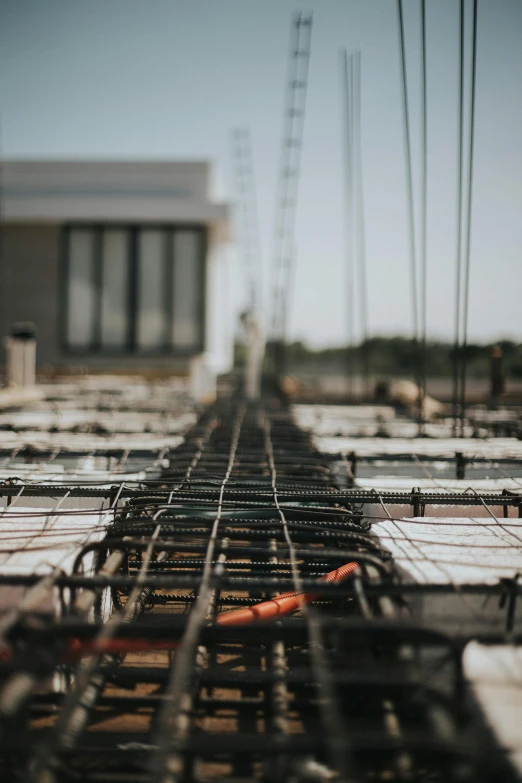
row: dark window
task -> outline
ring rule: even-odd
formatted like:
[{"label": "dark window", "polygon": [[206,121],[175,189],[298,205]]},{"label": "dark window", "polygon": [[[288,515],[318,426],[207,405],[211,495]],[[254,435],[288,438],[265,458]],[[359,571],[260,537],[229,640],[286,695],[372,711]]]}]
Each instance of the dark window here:
[{"label": "dark window", "polygon": [[194,353],[200,351],[203,345],[205,229],[201,227],[149,226],[70,226],[65,229],[65,269],[64,346],[71,352],[120,353]]}]

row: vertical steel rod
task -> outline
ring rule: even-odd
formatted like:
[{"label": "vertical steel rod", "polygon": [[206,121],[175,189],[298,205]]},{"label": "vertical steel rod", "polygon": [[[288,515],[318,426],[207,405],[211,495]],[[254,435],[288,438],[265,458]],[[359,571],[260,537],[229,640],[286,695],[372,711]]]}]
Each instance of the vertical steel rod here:
[{"label": "vertical steel rod", "polygon": [[[415,243],[415,233],[411,155],[410,123],[409,114],[405,51],[404,28],[403,9],[402,0],[397,0],[398,6],[400,57],[401,79],[402,88],[401,92],[403,115],[403,131],[405,155],[408,225],[408,233],[411,279],[413,327],[412,347],[415,365],[418,361],[419,339],[418,306],[417,265]],[[418,387],[420,386],[420,368],[415,366],[414,375],[415,381]]]},{"label": "vertical steel rod", "polygon": [[421,382],[419,386],[419,436],[424,433],[425,402],[427,387],[427,365],[426,346],[427,324],[427,113],[426,80],[426,11],[425,0],[422,0],[421,5],[421,187],[420,246],[421,300],[420,305],[421,335],[420,368]]},{"label": "vertical steel rod", "polygon": [[367,397],[370,391],[368,345],[368,304],[366,258],[365,227],[364,198],[362,170],[361,117],[361,53],[357,52],[353,55],[354,65],[355,86],[354,93],[354,168],[355,194],[356,236],[357,242],[356,249],[358,264],[361,328],[361,369],[364,391]]},{"label": "vertical steel rod", "polygon": [[462,219],[462,185],[463,133],[463,107],[464,53],[464,0],[460,0],[460,26],[459,79],[459,95],[458,130],[459,138],[457,156],[457,215],[456,238],[456,255],[455,259],[456,273],[455,325],[453,390],[453,415],[454,421],[453,434],[457,436],[458,410],[460,394],[460,331],[461,267]]},{"label": "vertical steel rod", "polygon": [[343,142],[345,175],[344,179],[345,187],[345,218],[344,222],[345,230],[346,278],[346,313],[347,343],[346,362],[349,398],[353,399],[354,365],[353,349],[354,345],[354,279],[353,236],[354,232],[353,219],[353,180],[352,161],[353,157],[351,95],[350,87],[351,83],[352,57],[349,64],[346,48],[341,53],[341,71],[343,118]]},{"label": "vertical steel rod", "polygon": [[412,172],[411,161],[410,123],[409,116],[405,53],[403,11],[402,0],[398,0],[401,82],[401,94],[403,113],[403,125],[405,156],[406,179],[408,222],[408,233],[411,279],[413,328],[413,338],[416,346],[418,340],[418,317],[417,294],[417,280],[414,221]]},{"label": "vertical steel rod", "polygon": [[468,324],[469,294],[470,260],[471,224],[472,210],[473,178],[473,164],[475,117],[476,69],[477,16],[477,0],[474,0],[473,5],[472,61],[471,72],[471,96],[469,142],[468,163],[468,183],[466,225],[466,245],[464,275],[463,310],[462,349],[461,378],[461,403],[460,407],[461,423],[461,435],[464,436],[466,404],[467,348]]}]

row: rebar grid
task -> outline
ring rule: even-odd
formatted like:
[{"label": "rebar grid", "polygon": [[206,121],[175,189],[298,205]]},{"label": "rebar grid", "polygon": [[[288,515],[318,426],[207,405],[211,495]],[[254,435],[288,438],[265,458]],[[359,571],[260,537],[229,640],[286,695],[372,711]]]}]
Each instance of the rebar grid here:
[{"label": "rebar grid", "polygon": [[[520,496],[495,493],[376,493],[343,486],[336,465],[314,449],[310,435],[298,429],[286,409],[228,401],[206,411],[180,447],[165,455],[160,477],[145,490],[120,486],[101,488],[11,485],[1,488],[14,501],[4,512],[12,520],[24,497],[58,496],[53,514],[73,514],[62,505],[75,497],[105,500],[106,534],[81,546],[70,572],[1,574],[0,589],[30,587],[23,604],[2,626],[4,644],[0,667],[0,772],[6,780],[60,781],[65,780],[99,781],[392,780],[509,781],[511,770],[477,717],[465,689],[461,667],[461,652],[470,637],[488,642],[518,638],[515,603],[520,588],[514,579],[491,584],[421,583],[397,569],[382,540],[371,534],[371,522],[380,517],[394,521],[389,504],[405,505],[422,514],[430,504],[519,509]],[[294,614],[261,623],[225,625],[222,613],[273,600],[287,589],[297,594]],[[424,609],[443,596],[466,617],[467,626],[447,634],[443,621],[431,629],[423,624]],[[494,596],[503,602],[494,612],[501,626],[474,622],[482,600]],[[360,567],[341,584],[316,580],[352,561]],[[317,599],[311,607],[303,596],[311,592]],[[101,510],[83,509],[83,520]]]}]

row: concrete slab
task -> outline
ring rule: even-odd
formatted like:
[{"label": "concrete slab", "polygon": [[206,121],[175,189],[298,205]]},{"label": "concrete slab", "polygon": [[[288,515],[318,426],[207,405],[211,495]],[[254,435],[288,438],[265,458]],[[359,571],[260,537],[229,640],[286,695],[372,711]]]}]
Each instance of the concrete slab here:
[{"label": "concrete slab", "polygon": [[471,642],[465,648],[463,658],[464,675],[471,685],[472,690],[483,711],[485,718],[499,745],[506,751],[515,770],[522,776],[522,647],[507,645],[486,646],[477,642]]}]

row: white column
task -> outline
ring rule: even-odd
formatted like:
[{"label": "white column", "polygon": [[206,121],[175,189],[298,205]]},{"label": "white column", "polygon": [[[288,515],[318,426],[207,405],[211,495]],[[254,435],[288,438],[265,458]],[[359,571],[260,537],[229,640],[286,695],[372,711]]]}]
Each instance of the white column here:
[{"label": "white column", "polygon": [[30,324],[18,324],[12,329],[12,333],[6,340],[7,366],[7,378],[9,387],[22,388],[34,388],[35,384],[36,342],[34,334],[34,325]]}]

